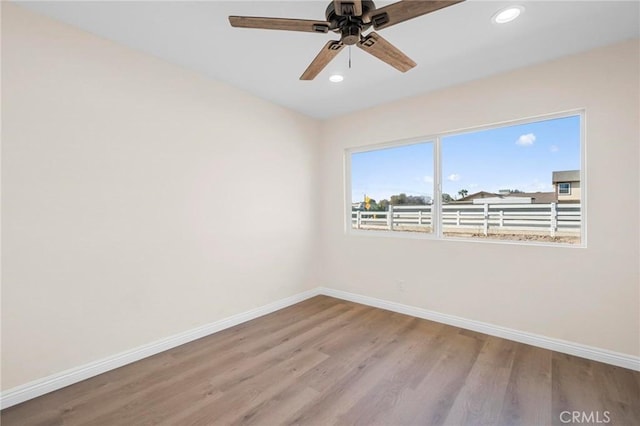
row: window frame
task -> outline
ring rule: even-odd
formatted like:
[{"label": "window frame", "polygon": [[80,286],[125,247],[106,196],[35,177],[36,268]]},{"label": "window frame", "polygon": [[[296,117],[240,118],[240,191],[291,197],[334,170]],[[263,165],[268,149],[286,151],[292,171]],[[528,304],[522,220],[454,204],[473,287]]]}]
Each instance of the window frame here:
[{"label": "window frame", "polygon": [[[502,121],[484,125],[472,126],[409,138],[366,145],[348,147],[343,150],[344,204],[343,214],[344,224],[344,232],[348,237],[369,236],[434,240],[452,242],[469,242],[489,244],[515,244],[513,245],[582,248],[587,248],[587,177],[586,170],[587,144],[585,132],[586,120],[586,108],[579,108],[559,112],[530,116],[525,118]],[[581,215],[580,244],[527,241],[523,241],[444,236],[442,230],[442,166],[441,149],[442,139],[446,137],[506,127],[564,118],[579,116],[580,159]],[[372,230],[356,229],[352,228],[351,211],[352,202],[351,167],[351,155],[356,153],[373,151],[415,144],[421,143],[433,143],[433,179],[432,232],[428,233],[387,230]]]},{"label": "window frame", "polygon": [[[436,187],[438,171],[437,169],[438,157],[436,137],[425,136],[363,146],[346,148],[344,151],[344,183],[345,193],[344,230],[346,234],[390,237],[394,237],[398,234],[408,234],[401,237],[403,238],[433,239],[438,238],[439,217],[439,212],[436,211],[436,196],[437,192]],[[352,229],[352,208],[351,161],[351,155],[360,153],[420,144],[427,144],[431,143],[433,147],[433,167],[434,173],[432,215],[432,232],[426,233],[385,230]],[[436,223],[436,214],[438,218]]]}]

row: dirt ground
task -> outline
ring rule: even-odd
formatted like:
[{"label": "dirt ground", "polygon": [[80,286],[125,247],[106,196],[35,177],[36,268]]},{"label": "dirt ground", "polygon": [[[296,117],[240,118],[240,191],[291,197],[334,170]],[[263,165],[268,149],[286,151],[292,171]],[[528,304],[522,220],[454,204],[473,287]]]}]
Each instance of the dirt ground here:
[{"label": "dirt ground", "polygon": [[558,243],[565,244],[580,244],[580,236],[560,236],[552,237],[549,235],[534,235],[512,234],[490,234],[486,236],[482,234],[471,234],[449,233],[443,234],[448,237],[471,238],[486,239],[515,241],[538,242]]},{"label": "dirt ground", "polygon": [[[486,236],[480,233],[444,232],[444,237],[481,239],[532,242],[571,244],[580,244],[580,236],[560,236],[552,237],[548,235],[522,234],[490,234]],[[402,232],[417,232],[422,233],[431,232],[430,227],[422,227],[406,225],[395,226],[395,231]],[[377,230],[386,231],[387,227],[363,227],[362,230]]]}]

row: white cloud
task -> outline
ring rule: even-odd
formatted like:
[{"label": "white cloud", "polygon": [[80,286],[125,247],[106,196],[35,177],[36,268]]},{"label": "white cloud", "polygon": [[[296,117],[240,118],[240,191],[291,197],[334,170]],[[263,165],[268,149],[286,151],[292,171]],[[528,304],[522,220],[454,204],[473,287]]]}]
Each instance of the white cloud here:
[{"label": "white cloud", "polygon": [[536,139],[536,138],[535,134],[531,133],[527,133],[529,134],[524,134],[519,137],[516,142],[517,145],[522,146],[529,146],[533,145]]},{"label": "white cloud", "polygon": [[447,178],[447,180],[454,182],[460,181],[461,180],[461,176],[458,174],[454,174],[456,173],[449,175]]},{"label": "white cloud", "polygon": [[426,183],[433,183],[433,177],[431,176],[424,176],[423,181]]},{"label": "white cloud", "polygon": [[550,152],[553,152],[554,153],[559,151],[561,149],[556,145],[551,145],[550,148]]}]

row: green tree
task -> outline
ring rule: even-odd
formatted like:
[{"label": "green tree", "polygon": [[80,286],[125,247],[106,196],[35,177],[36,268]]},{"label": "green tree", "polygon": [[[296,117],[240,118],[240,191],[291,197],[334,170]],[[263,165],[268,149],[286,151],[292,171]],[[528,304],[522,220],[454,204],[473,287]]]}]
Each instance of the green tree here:
[{"label": "green tree", "polygon": [[379,211],[387,211],[390,204],[389,200],[385,199],[383,199],[378,203],[378,207]]},{"label": "green tree", "polygon": [[414,195],[408,195],[404,193],[399,193],[401,194],[392,195],[389,201],[391,205],[422,205],[426,204],[426,197],[422,196]]},{"label": "green tree", "polygon": [[468,190],[464,189],[461,189],[458,193],[462,199],[463,198],[466,197],[468,193]]},{"label": "green tree", "polygon": [[453,201],[453,198],[447,193],[442,193],[442,202],[444,203],[448,203]]},{"label": "green tree", "polygon": [[407,199],[407,204],[410,205],[422,205],[426,204],[426,200],[424,196],[408,196]]},{"label": "green tree", "polygon": [[393,205],[405,205],[407,200],[407,197],[405,193],[401,193],[396,195],[392,195],[390,198],[390,204]]}]

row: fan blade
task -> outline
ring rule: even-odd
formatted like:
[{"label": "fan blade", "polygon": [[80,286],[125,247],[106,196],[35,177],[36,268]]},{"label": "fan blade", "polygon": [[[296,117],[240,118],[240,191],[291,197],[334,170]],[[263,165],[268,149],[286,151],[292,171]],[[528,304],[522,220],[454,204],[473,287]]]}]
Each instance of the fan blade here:
[{"label": "fan blade", "polygon": [[263,29],[281,30],[307,32],[312,32],[327,33],[330,27],[330,23],[325,21],[306,20],[300,19],[274,18],[256,17],[234,16],[229,16],[229,21],[232,27],[246,28]]},{"label": "fan blade", "polygon": [[313,80],[326,66],[330,62],[335,58],[345,45],[341,42],[332,40],[325,45],[301,76],[299,80]]},{"label": "fan blade", "polygon": [[362,16],[362,4],[361,0],[348,0],[344,1],[338,0],[334,0],[334,7],[335,13],[339,16]]},{"label": "fan blade", "polygon": [[397,69],[402,72],[406,72],[416,66],[416,63],[394,46],[375,32],[372,32],[365,37],[357,44],[360,48]]},{"label": "fan blade", "polygon": [[460,3],[465,0],[453,0],[449,1],[431,0],[403,0],[375,10],[372,14],[371,20],[376,31],[423,15],[440,9]]}]

